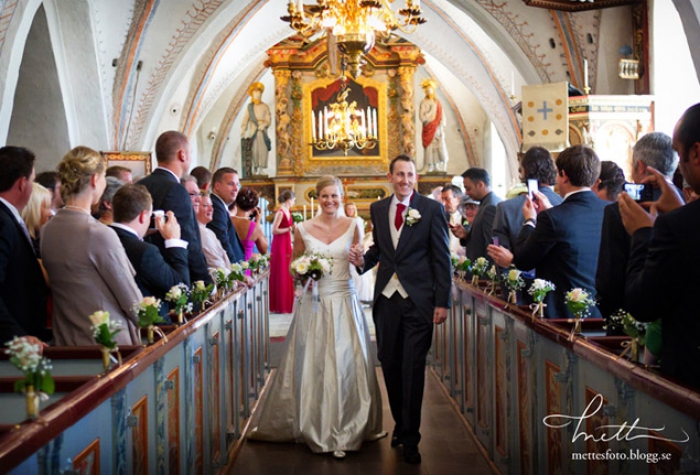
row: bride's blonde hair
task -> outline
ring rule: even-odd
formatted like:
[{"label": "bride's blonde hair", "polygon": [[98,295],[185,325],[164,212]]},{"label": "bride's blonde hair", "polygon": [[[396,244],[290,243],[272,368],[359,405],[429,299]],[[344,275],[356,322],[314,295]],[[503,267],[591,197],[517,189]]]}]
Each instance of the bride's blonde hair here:
[{"label": "bride's blonde hair", "polygon": [[88,147],[82,146],[77,146],[68,152],[63,158],[58,167],[58,171],[61,183],[61,194],[65,201],[67,197],[78,194],[83,191],[89,182],[92,175],[100,173],[106,169],[107,161],[96,151]]},{"label": "bride's blonde hair", "polygon": [[336,177],[332,175],[325,175],[320,178],[316,185],[316,189],[317,197],[321,195],[320,194],[322,189],[328,186],[336,186],[339,191],[340,196],[344,196],[344,192],[342,182]]}]

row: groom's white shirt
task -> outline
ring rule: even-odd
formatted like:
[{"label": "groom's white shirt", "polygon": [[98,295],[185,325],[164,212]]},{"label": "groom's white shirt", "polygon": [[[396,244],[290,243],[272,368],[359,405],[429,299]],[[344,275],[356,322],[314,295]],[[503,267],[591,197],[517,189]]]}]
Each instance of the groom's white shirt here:
[{"label": "groom's white shirt", "polygon": [[[392,242],[395,250],[397,248],[401,233],[405,226],[405,216],[401,228],[397,231],[394,224],[396,215],[397,205],[399,203],[406,205],[405,212],[406,214],[407,212],[412,195],[410,195],[402,201],[398,200],[395,194],[394,194],[389,207],[389,213],[388,217],[389,221],[389,226]],[[394,273],[392,277],[382,291],[382,295],[387,298],[391,298],[395,292],[399,292],[399,295],[404,299],[408,297],[408,294],[401,284],[396,273]]]}]

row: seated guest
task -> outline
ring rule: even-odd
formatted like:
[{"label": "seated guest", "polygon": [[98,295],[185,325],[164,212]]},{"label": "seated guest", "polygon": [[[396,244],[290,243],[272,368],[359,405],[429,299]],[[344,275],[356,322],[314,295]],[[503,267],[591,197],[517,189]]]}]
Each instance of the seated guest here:
[{"label": "seated guest", "polygon": [[35,182],[40,184],[52,193],[52,211],[55,213],[63,204],[63,200],[61,194],[61,183],[57,172],[53,171],[46,171],[38,174],[36,177]]},{"label": "seated guest", "polygon": [[99,310],[108,311],[111,319],[119,323],[122,329],[114,338],[119,345],[140,345],[141,341],[137,325],[138,318],[133,306],[142,300],[142,295],[134,280],[134,273],[123,247],[115,233],[90,215],[91,207],[99,202],[106,185],[105,172],[107,161],[97,152],[82,145],[69,151],[58,166],[65,205],[44,227],[41,242],[41,252],[44,264],[50,280],[54,306],[53,326],[56,345],[95,345],[89,316]]},{"label": "seated guest", "polygon": [[[595,274],[597,266],[604,207],[606,203],[595,195],[590,188],[599,176],[600,162],[593,149],[578,145],[563,150],[556,159],[558,192],[565,198],[561,204],[553,207],[546,196],[538,190],[534,201],[526,197],[523,212],[525,220],[515,244],[513,264],[519,269],[535,269],[536,277],[552,282],[557,289],[547,294],[545,315],[550,318],[573,318],[565,302],[565,294],[574,288],[581,288],[591,295],[595,294]],[[601,317],[597,307],[591,307],[591,317]]]},{"label": "seated guest", "polygon": [[36,256],[40,259],[40,251],[39,247],[40,239],[40,230],[48,221],[54,215],[51,207],[52,197],[51,193],[43,186],[35,182],[33,184],[31,197],[27,205],[21,212],[21,216],[25,223],[31,239]]},{"label": "seated guest", "polygon": [[[619,205],[616,201],[605,208],[603,222],[598,265],[596,275],[596,298],[601,312],[604,317],[610,316],[620,309],[626,309],[624,298],[628,261],[630,250],[630,237],[625,230],[621,218]],[[652,176],[649,171],[649,167],[653,168],[669,179],[673,176],[678,164],[678,158],[673,148],[671,137],[661,132],[652,132],[641,137],[634,145],[632,159],[632,179],[634,183],[641,183],[648,177]],[[654,200],[658,199],[661,190],[655,187],[653,196]]]},{"label": "seated guest", "polygon": [[190,175],[195,178],[200,191],[209,193],[212,179],[212,172],[207,168],[203,166],[197,166],[190,171]]},{"label": "seated guest", "polygon": [[235,203],[236,198],[240,185],[237,171],[231,168],[224,167],[215,172],[212,179],[212,192],[211,197],[214,208],[213,218],[206,226],[216,234],[227,254],[229,259],[232,263],[241,261],[245,259],[245,254],[240,240],[231,220],[229,213],[228,206]]},{"label": "seated guest", "polygon": [[92,207],[92,213],[94,218],[99,220],[103,225],[110,225],[113,221],[112,199],[115,194],[125,183],[113,177],[106,177],[106,186],[104,191],[97,204]]},{"label": "seated guest", "polygon": [[142,240],[150,227],[152,213],[152,200],[146,188],[140,185],[126,185],[121,187],[114,196],[113,201],[114,222],[111,226],[117,234],[136,273],[136,283],[144,296],[154,296],[162,300],[170,288],[180,283],[190,286],[189,270],[187,255],[187,243],[180,239],[180,227],[173,213],[168,211],[165,218],[154,217],[155,227],[165,241],[165,253],[161,254],[160,250],[154,245]]},{"label": "seated guest", "polygon": [[601,172],[599,178],[593,186],[592,189],[597,196],[605,201],[612,202],[616,201],[618,196],[622,190],[626,181],[623,170],[615,163],[611,161],[601,161]]},{"label": "seated guest", "polygon": [[[684,205],[675,187],[668,183],[666,175],[647,168],[654,176],[646,181],[654,181],[661,190],[661,195],[652,207],[653,213],[649,214],[625,193],[621,193],[618,202],[623,223],[631,238],[625,295],[626,308],[638,321],[649,322],[660,317],[662,326],[661,371],[695,388],[700,388],[700,321],[698,310],[700,306],[700,245],[700,225],[700,200]],[[696,104],[685,111],[675,128],[672,143],[680,158],[679,166],[686,180],[696,193],[700,192],[700,104]]]},{"label": "seated guest", "polygon": [[47,327],[47,295],[48,291],[39,262],[33,250],[29,234],[20,214],[29,201],[33,191],[34,167],[35,154],[25,148],[7,146],[0,148],[0,344],[4,344],[16,336],[31,336],[32,343],[36,343],[38,339],[49,341],[52,337]]},{"label": "seated guest", "polygon": [[207,262],[207,266],[211,269],[222,268],[228,269],[231,265],[227,255],[215,233],[205,226],[211,222],[213,214],[213,207],[211,197],[206,193],[202,195],[197,217],[201,236],[202,248]]},{"label": "seated guest", "polygon": [[262,212],[258,206],[259,198],[257,192],[251,188],[247,187],[243,187],[238,193],[236,199],[236,214],[233,218],[233,223],[244,250],[244,259],[248,261],[253,253],[254,248],[257,248],[259,253],[266,254],[268,249],[268,242],[260,225]]},{"label": "seated guest", "polygon": [[[497,205],[493,231],[493,235],[498,238],[498,246],[492,244],[488,246],[488,255],[502,268],[508,268],[512,262],[513,257],[512,252],[519,233],[524,223],[524,219],[522,209],[527,196],[527,186],[522,190],[526,193],[501,202]],[[563,199],[550,188],[556,183],[557,172],[555,164],[549,151],[541,147],[531,147],[522,158],[519,169],[521,182],[526,183],[530,180],[537,180],[539,191],[544,194],[552,205],[559,205]]]},{"label": "seated guest", "polygon": [[129,183],[133,183],[132,171],[128,168],[123,166],[115,165],[107,168],[106,173],[107,178],[111,177],[115,178],[125,184]]}]

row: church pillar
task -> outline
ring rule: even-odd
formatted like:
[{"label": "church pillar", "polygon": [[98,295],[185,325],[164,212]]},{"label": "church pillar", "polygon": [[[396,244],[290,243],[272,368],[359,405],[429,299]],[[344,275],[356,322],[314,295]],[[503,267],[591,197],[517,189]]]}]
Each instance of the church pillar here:
[{"label": "church pillar", "polygon": [[289,114],[289,103],[290,99],[287,92],[289,80],[292,72],[288,69],[276,69],[272,71],[275,78],[275,105],[277,157],[277,175],[291,175],[293,170],[292,147],[292,134],[290,131],[291,118]]},{"label": "church pillar", "polygon": [[415,66],[401,66],[398,70],[400,89],[400,101],[401,105],[400,122],[400,152],[414,158],[416,153],[415,142],[415,118],[414,95],[414,82]]}]

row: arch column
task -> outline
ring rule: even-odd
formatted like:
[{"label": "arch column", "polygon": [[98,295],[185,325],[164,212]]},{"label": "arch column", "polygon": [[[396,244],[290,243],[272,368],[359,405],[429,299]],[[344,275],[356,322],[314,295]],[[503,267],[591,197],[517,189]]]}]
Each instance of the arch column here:
[{"label": "arch column", "polygon": [[293,170],[292,147],[292,135],[290,132],[291,117],[289,114],[289,105],[290,99],[288,91],[289,80],[291,76],[291,70],[279,68],[272,71],[275,81],[275,105],[277,157],[277,175],[291,175]]},{"label": "arch column", "polygon": [[402,111],[400,114],[400,152],[409,156],[415,158],[416,149],[415,144],[415,117],[414,94],[414,86],[415,66],[400,66],[398,70],[400,90],[400,102]]}]

